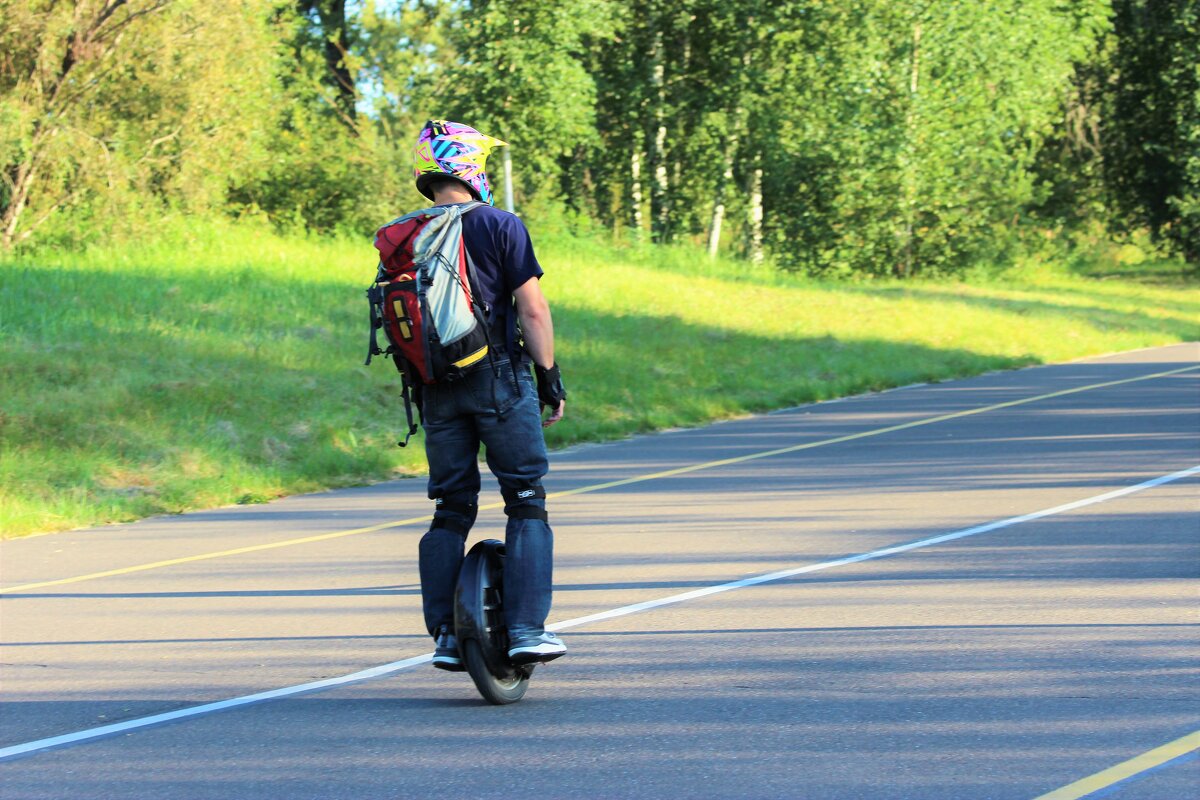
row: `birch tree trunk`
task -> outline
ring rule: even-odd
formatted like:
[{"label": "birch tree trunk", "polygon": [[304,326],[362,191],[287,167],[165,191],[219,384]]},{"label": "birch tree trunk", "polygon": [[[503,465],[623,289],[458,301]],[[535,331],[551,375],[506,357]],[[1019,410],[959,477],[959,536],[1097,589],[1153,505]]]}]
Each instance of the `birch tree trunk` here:
[{"label": "birch tree trunk", "polygon": [[900,277],[911,275],[914,267],[914,227],[917,198],[916,149],[917,124],[916,119],[916,105],[918,101],[920,66],[920,47],[922,32],[922,25],[919,19],[914,25],[912,37],[912,54],[909,87],[909,101],[906,113],[905,148],[905,160],[903,173],[904,187],[904,246],[903,259],[897,266],[897,271]]},{"label": "birch tree trunk", "polygon": [[749,255],[751,262],[757,264],[762,262],[764,258],[763,247],[763,221],[764,217],[762,185],[763,171],[760,157],[756,156],[754,169],[752,175],[749,200],[750,206],[750,242]]},{"label": "birch tree trunk", "polygon": [[[733,167],[737,157],[739,134],[736,128],[727,142],[724,155],[724,166],[717,185],[708,240],[708,256],[715,258],[718,252],[723,223],[726,211],[725,199],[726,193],[733,180]],[[740,109],[735,114],[740,118]]]},{"label": "birch tree trunk", "polygon": [[655,106],[654,112],[655,128],[651,158],[653,169],[653,178],[651,188],[651,210],[652,240],[657,243],[664,241],[669,220],[669,210],[667,202],[668,184],[668,176],[666,159],[665,88],[664,76],[665,72],[662,54],[663,36],[660,30],[655,33],[651,56],[651,82]]},{"label": "birch tree trunk", "polygon": [[503,166],[504,184],[505,210],[511,213],[515,213],[513,182],[512,171],[511,152],[511,148],[505,147],[502,152],[503,154]]},{"label": "birch tree trunk", "polygon": [[[732,127],[723,152],[724,165],[717,184],[708,241],[708,253],[711,258],[715,258],[718,254],[723,223],[726,213],[726,196],[734,179],[734,167],[738,158],[742,134],[747,124],[744,102],[747,95],[747,76],[750,72],[751,58],[754,48],[747,47],[741,58],[742,69],[732,96],[733,109],[729,116],[732,121]],[[752,31],[755,27],[756,17],[747,18],[747,25]]]},{"label": "birch tree trunk", "polygon": [[631,221],[636,241],[641,242],[644,238],[644,225],[642,209],[643,201],[643,194],[641,170],[641,159],[640,144],[635,144],[631,151],[630,160],[631,192]]}]

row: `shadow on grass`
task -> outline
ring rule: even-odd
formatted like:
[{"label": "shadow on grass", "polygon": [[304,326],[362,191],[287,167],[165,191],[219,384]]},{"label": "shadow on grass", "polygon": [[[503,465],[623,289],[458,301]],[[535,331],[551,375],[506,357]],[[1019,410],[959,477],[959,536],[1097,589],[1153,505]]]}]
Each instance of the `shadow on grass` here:
[{"label": "shadow on grass", "polygon": [[1073,274],[1085,279],[1102,281],[1116,280],[1156,287],[1179,287],[1188,286],[1195,288],[1200,285],[1200,264],[1189,264],[1180,260],[1151,257],[1137,263],[1120,264],[1111,259],[1082,257],[1078,255],[1067,260],[1068,270]]},{"label": "shadow on grass", "polygon": [[1192,303],[1175,297],[1164,309],[1170,316],[1157,316],[1138,311],[1131,312],[1102,307],[1106,303],[1112,303],[1113,297],[1100,292],[1090,292],[1075,288],[1052,288],[1044,290],[1046,294],[1076,297],[1089,301],[1092,305],[1085,306],[1047,301],[961,294],[949,289],[939,289],[916,285],[907,287],[890,287],[876,288],[849,286],[844,291],[872,297],[899,300],[911,299],[938,302],[993,311],[1001,311],[1021,316],[1055,316],[1073,324],[1084,325],[1100,330],[1141,330],[1172,337],[1182,342],[1200,338],[1200,299]]},{"label": "shadow on grass", "polygon": [[712,327],[690,324],[671,317],[644,315],[611,315],[569,305],[555,307],[556,331],[561,331],[558,349],[568,383],[568,423],[551,429],[547,439],[554,445],[599,439],[763,411],[922,382],[938,381],[1035,363],[1034,357],[1011,357],[877,339],[840,339],[831,336],[780,338],[753,335],[721,328],[719,309],[715,309]]},{"label": "shadow on grass", "polygon": [[[75,301],[65,306],[60,269],[22,266],[7,268],[3,278],[0,441],[12,455],[0,479],[24,510],[19,525],[8,519],[2,527],[9,533],[84,525],[235,502],[259,502],[290,493],[359,484],[424,469],[419,442],[402,451],[394,446],[404,424],[397,379],[388,362],[365,368],[367,325],[363,288],[241,271],[225,275],[150,271],[92,272],[72,279]],[[594,441],[920,382],[937,381],[1034,363],[1032,356],[1018,358],[877,339],[772,338],[722,328],[721,308],[712,309],[712,326],[693,325],[668,316],[611,314],[560,303],[554,308],[560,355],[570,393],[567,421],[549,430],[550,446]],[[1166,323],[1137,315],[1129,324],[1162,326]],[[1077,309],[1046,306],[1057,313],[1079,314]]]}]

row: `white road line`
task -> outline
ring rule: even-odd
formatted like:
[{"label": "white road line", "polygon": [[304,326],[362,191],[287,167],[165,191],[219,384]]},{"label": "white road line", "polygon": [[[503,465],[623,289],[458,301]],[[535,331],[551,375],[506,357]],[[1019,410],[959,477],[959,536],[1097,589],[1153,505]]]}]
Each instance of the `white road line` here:
[{"label": "white road line", "polygon": [[265,701],[319,691],[386,676],[410,667],[430,662],[432,658],[432,652],[422,655],[378,666],[341,676],[262,692],[230,699],[181,709],[2,748],[0,752],[0,761],[48,749],[60,747],[172,721],[216,712]]},{"label": "white road line", "polygon": [[1020,516],[1008,518],[974,527],[921,540],[830,561],[769,573],[632,605],[573,619],[547,626],[549,630],[556,631],[639,612],[727,591],[836,567],[885,557],[979,534],[1066,512],[1151,488],[1200,473],[1200,464],[1193,467],[1132,486]]},{"label": "white road line", "polygon": [[[567,620],[547,626],[548,630],[559,631],[737,589],[837,567],[890,556],[984,533],[1067,512],[1152,488],[1200,473],[1200,465],[1189,468],[1127,487],[1023,515],[1008,518],[937,536],[842,558],[764,574]],[[140,718],[0,748],[0,761],[160,724],[276,699],[310,693],[384,677],[431,661],[432,652],[341,676],[267,691]]]}]

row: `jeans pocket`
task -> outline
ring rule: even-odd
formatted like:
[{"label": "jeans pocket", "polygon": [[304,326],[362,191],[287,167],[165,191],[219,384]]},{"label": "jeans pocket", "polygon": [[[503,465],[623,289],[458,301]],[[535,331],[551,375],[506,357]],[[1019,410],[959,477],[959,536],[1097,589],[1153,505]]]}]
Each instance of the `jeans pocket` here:
[{"label": "jeans pocket", "polygon": [[522,393],[509,362],[497,363],[495,373],[491,367],[479,370],[467,378],[466,385],[478,412],[494,412],[503,414],[511,409],[522,398]]}]

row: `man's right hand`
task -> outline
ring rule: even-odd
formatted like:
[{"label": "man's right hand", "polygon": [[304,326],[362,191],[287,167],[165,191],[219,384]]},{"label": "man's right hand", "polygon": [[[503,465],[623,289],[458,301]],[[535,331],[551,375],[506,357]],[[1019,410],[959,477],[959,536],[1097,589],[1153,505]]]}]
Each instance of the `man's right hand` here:
[{"label": "man's right hand", "polygon": [[553,410],[551,416],[543,422],[543,427],[548,427],[562,419],[565,412],[565,399],[567,395],[558,366],[555,364],[548,368],[535,364],[534,368],[538,395],[541,408],[549,407]]},{"label": "man's right hand", "polygon": [[561,420],[563,418],[565,411],[565,399],[559,402],[559,404],[551,416],[542,421],[543,428],[547,428]]}]

